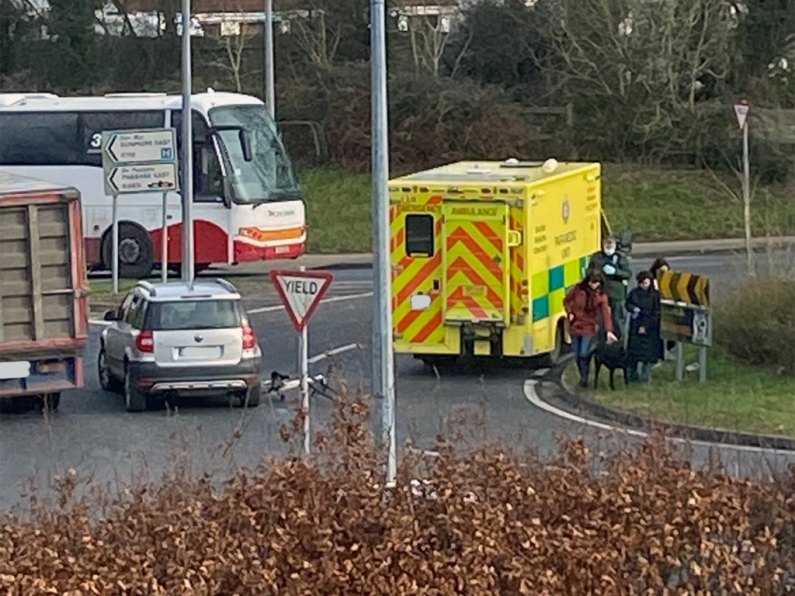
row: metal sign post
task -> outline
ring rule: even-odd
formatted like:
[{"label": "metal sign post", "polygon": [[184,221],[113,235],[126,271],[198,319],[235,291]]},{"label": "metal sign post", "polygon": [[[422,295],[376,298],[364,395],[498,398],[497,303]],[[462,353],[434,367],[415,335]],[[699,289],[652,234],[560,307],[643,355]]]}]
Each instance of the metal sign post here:
[{"label": "metal sign post", "polygon": [[112,196],[112,282],[112,294],[117,296],[119,289],[119,254],[118,250],[119,238],[118,213],[118,194],[114,192]]},{"label": "metal sign post", "polygon": [[[113,227],[112,232],[112,244],[113,294],[118,294],[119,266],[118,195],[150,193],[158,191],[163,191],[163,246],[167,244],[167,192],[179,190],[176,150],[176,137],[174,129],[154,129],[102,131],[102,158],[105,194],[113,197],[112,210]],[[167,258],[164,248],[164,272]]]},{"label": "metal sign post", "polygon": [[191,21],[191,0],[182,0],[182,80],[183,84],[182,107],[182,191],[182,279],[187,282],[192,282],[194,273],[194,230],[192,213],[193,193],[193,150],[191,104],[192,86],[191,41],[190,29]]},{"label": "metal sign post", "polygon": [[748,273],[750,277],[754,275],[753,264],[753,253],[751,245],[751,227],[750,204],[750,184],[749,161],[748,118],[749,106],[746,100],[742,100],[739,104],[734,104],[734,111],[743,134],[743,183],[742,187],[743,193],[745,234],[746,244]]},{"label": "metal sign post", "polygon": [[275,97],[274,74],[275,67],[274,62],[273,18],[273,0],[265,0],[264,40],[265,48],[265,54],[264,58],[265,62],[265,82],[266,102],[271,118],[275,120]]},{"label": "metal sign post", "polygon": [[325,272],[306,272],[305,267],[301,267],[301,272],[275,270],[270,272],[270,276],[290,318],[296,330],[300,333],[299,340],[299,357],[300,383],[302,398],[302,408],[304,415],[304,451],[309,456],[311,449],[311,438],[309,412],[309,406],[308,335],[307,324],[331,284],[333,278],[332,274]]},{"label": "metal sign post", "polygon": [[395,395],[392,328],[390,243],[389,198],[388,185],[389,171],[387,78],[385,19],[385,0],[371,0],[371,59],[372,81],[372,150],[374,251],[375,255],[374,264],[375,288],[373,343],[374,372],[373,389],[376,396],[382,398],[382,434],[388,450],[386,480],[388,485],[394,484],[397,471]]},{"label": "metal sign post", "polygon": [[167,213],[168,207],[168,193],[164,192],[162,196],[162,211],[161,234],[161,280],[163,283],[167,283],[168,271],[168,217]]},{"label": "metal sign post", "polygon": [[699,346],[699,375],[701,384],[707,381],[707,348],[712,345],[712,321],[708,277],[681,272],[665,271],[658,276],[661,299],[661,339],[676,341],[676,379],[681,382],[684,378],[684,343]]}]

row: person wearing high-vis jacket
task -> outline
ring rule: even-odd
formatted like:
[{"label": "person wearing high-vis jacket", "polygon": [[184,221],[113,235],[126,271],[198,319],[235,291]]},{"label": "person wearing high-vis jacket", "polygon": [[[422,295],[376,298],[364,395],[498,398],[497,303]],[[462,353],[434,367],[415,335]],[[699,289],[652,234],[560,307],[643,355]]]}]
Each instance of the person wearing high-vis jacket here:
[{"label": "person wearing high-vis jacket", "polygon": [[628,283],[632,276],[632,272],[627,257],[618,251],[615,238],[609,236],[603,240],[602,250],[592,255],[587,272],[592,273],[601,273],[604,277],[605,281],[603,290],[608,299],[613,319],[613,331],[619,337],[626,332],[627,313],[625,307]]}]

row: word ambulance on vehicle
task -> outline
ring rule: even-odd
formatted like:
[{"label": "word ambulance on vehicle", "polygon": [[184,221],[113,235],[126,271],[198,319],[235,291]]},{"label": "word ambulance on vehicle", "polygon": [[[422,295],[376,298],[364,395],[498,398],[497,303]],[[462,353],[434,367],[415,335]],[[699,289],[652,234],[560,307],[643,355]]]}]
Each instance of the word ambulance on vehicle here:
[{"label": "word ambulance on vehicle", "polygon": [[[583,278],[590,255],[599,250],[604,233],[611,233],[601,207],[601,164],[595,163],[521,162],[512,159],[505,162],[460,162],[390,180],[390,201],[393,331],[395,353],[411,354],[427,362],[464,355],[503,357],[529,357],[546,354],[549,360],[556,361],[567,338],[563,300],[568,290]],[[629,235],[622,249],[632,248]]]}]

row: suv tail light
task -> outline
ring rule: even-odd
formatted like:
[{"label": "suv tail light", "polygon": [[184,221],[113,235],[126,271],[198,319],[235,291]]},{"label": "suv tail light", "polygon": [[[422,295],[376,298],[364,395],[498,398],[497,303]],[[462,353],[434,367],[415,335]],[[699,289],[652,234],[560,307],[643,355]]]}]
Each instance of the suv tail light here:
[{"label": "suv tail light", "polygon": [[145,330],[140,332],[136,339],[136,347],[140,353],[154,353],[154,346],[153,331]]},{"label": "suv tail light", "polygon": [[255,348],[257,342],[256,335],[253,329],[250,326],[246,325],[243,328],[243,350],[250,350]]}]

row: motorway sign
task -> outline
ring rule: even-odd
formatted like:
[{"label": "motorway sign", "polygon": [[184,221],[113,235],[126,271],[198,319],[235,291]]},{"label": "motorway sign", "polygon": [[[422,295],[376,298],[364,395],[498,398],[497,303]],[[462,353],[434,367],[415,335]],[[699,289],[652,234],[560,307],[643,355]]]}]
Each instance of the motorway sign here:
[{"label": "motorway sign", "polygon": [[145,165],[121,165],[108,168],[105,178],[105,195],[117,195],[173,191],[178,189],[178,182],[177,167],[175,163],[147,164]]},{"label": "motorway sign", "polygon": [[272,270],[270,275],[291,320],[298,333],[303,331],[309,319],[312,315],[330,286],[333,277],[331,273],[323,272],[304,272]]},{"label": "motorway sign", "polygon": [[142,130],[118,131],[103,131],[103,161],[107,160],[112,164],[136,164],[158,162],[175,162],[177,155],[175,129],[144,129]]}]

